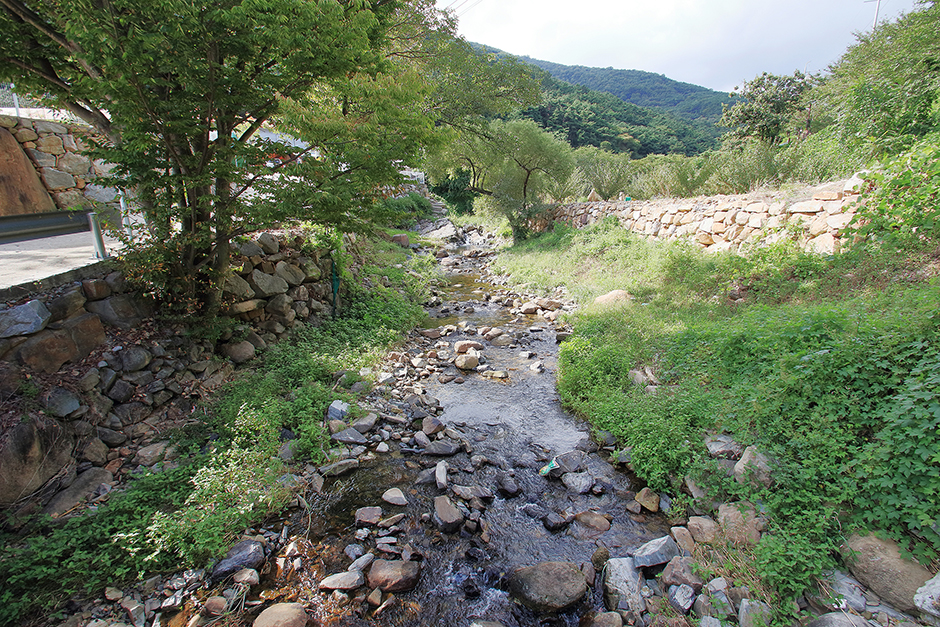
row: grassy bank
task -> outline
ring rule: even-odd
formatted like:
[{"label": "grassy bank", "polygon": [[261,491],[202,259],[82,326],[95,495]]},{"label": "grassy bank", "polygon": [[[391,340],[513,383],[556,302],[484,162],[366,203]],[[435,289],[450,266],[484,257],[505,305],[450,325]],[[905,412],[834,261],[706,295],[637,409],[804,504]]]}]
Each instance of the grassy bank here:
[{"label": "grassy bank", "polygon": [[[761,505],[769,520],[767,532],[749,560],[782,609],[836,559],[840,541],[853,528],[883,529],[922,562],[936,560],[940,544],[936,522],[940,517],[940,458],[935,449],[940,421],[940,348],[936,256],[925,250],[894,252],[869,247],[833,258],[810,256],[786,242],[742,256],[706,256],[688,245],[645,241],[608,221],[580,231],[561,228],[503,252],[495,265],[517,282],[548,290],[563,285],[584,307],[571,318],[575,334],[561,348],[558,388],[564,405],[616,436],[639,476],[655,489],[673,494],[680,508],[691,503],[682,493],[682,482],[689,475],[720,501],[750,500]],[[755,445],[773,461],[773,483],[768,487],[733,481],[708,455],[702,440],[707,433],[730,433],[742,446]],[[632,380],[629,371],[649,366],[661,384],[654,394]],[[632,298],[612,305],[593,305],[593,298],[614,289],[628,290]]]},{"label": "grassy bank", "polygon": [[323,462],[329,439],[323,422],[327,406],[335,399],[354,401],[357,396],[348,388],[359,379],[360,369],[375,364],[383,353],[426,315],[420,305],[434,279],[432,259],[417,256],[383,239],[359,240],[341,270],[344,285],[351,286],[341,315],[319,326],[299,328],[292,339],[270,347],[252,369],[243,370],[212,399],[196,409],[201,421],[174,437],[174,445],[181,455],[178,467],[138,475],[123,491],[117,491],[91,516],[75,517],[60,525],[38,520],[27,526],[28,532],[0,534],[0,624],[15,624],[57,609],[73,595],[101,595],[106,586],[118,586],[149,574],[204,567],[224,553],[243,530],[282,510],[293,496],[289,480],[281,480],[290,470],[278,455],[284,429],[292,430],[295,461]]}]

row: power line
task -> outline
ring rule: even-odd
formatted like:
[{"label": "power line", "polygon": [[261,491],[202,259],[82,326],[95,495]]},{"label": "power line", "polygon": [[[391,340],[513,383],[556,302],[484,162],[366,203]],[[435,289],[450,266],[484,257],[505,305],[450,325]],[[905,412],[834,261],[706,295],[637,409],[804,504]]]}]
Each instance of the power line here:
[{"label": "power line", "polygon": [[447,8],[447,10],[451,11],[456,14],[461,8],[461,7],[471,0],[454,0]]},{"label": "power line", "polygon": [[472,9],[481,3],[484,0],[476,0],[475,2],[468,7],[461,13],[457,17],[461,17],[465,15]]}]

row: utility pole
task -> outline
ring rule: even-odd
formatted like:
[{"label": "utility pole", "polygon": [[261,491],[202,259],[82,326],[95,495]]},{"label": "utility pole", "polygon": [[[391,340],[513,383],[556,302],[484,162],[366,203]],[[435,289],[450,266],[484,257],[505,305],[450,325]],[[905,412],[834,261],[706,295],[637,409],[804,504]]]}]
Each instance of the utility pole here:
[{"label": "utility pole", "polygon": [[876,4],[876,8],[875,15],[872,28],[874,30],[877,26],[880,9],[881,0],[864,0],[868,3],[875,2]]}]

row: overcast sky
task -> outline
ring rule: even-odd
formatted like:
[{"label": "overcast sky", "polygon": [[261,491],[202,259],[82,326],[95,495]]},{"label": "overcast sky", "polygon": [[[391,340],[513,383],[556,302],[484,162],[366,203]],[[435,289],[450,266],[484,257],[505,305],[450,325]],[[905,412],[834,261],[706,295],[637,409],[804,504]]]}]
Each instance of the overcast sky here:
[{"label": "overcast sky", "polygon": [[[437,0],[438,8],[452,7],[459,20],[458,32],[470,41],[488,45],[519,55],[563,64],[642,70],[662,74],[673,79],[726,92],[765,71],[785,75],[797,70],[820,71],[836,60],[855,39],[855,32],[871,30],[877,1],[853,0]],[[916,0],[881,0],[879,22],[915,9]]]}]

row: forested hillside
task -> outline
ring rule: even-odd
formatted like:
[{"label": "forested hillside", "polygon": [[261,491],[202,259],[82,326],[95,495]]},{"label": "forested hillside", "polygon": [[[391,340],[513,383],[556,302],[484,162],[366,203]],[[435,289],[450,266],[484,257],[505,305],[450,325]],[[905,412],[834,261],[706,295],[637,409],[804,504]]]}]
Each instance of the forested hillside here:
[{"label": "forested hillside", "polygon": [[579,66],[569,66],[520,56],[522,61],[541,68],[556,78],[573,84],[582,85],[590,89],[610,93],[624,101],[643,107],[651,107],[664,110],[689,121],[704,121],[714,124],[722,115],[722,103],[730,103],[734,100],[726,93],[719,92],[699,86],[672,80],[663,75],[643,71]]},{"label": "forested hillside", "polygon": [[697,155],[716,147],[719,131],[712,122],[701,121],[691,122],[662,111],[625,102],[615,96],[558,80],[547,73],[539,72],[541,80],[541,102],[523,111],[522,115],[535,121],[543,128],[560,133],[572,147],[592,146],[607,148],[616,152],[630,153],[634,158],[654,154],[680,154],[688,156]]}]

